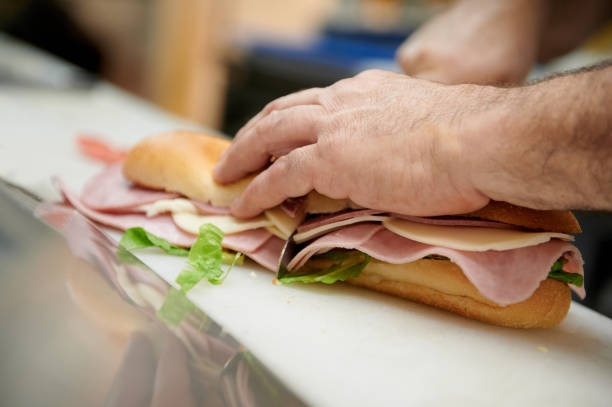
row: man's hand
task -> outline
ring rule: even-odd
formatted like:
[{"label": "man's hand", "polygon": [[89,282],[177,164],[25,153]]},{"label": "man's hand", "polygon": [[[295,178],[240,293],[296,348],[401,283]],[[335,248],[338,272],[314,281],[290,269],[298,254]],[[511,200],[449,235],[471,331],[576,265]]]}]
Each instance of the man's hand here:
[{"label": "man's hand", "polygon": [[492,199],[538,209],[612,209],[612,111],[612,67],[603,65],[591,70],[556,78],[527,87],[501,88],[473,85],[441,85],[385,71],[368,71],[323,89],[310,89],[278,99],[271,103],[242,129],[215,169],[214,176],[221,183],[233,182],[250,173],[262,170],[275,158],[274,162],[256,177],[232,206],[232,213],[239,217],[251,217],[292,197],[302,196],[313,190],[332,198],[347,198],[364,207],[421,216],[465,213],[483,207]]},{"label": "man's hand", "polygon": [[537,58],[540,34],[546,18],[547,0],[524,0],[502,1],[480,0],[460,0],[448,9],[430,20],[401,46],[397,53],[397,59],[405,73],[416,77],[448,84],[466,83],[481,84],[515,84],[523,81]]},{"label": "man's hand", "polygon": [[220,183],[233,182],[251,172],[262,170],[274,156],[275,162],[256,177],[232,208],[232,213],[239,217],[251,217],[292,197],[302,196],[313,190],[332,198],[348,198],[361,206],[422,216],[464,213],[485,206],[489,200],[472,186],[469,168],[461,165],[463,155],[472,153],[462,151],[455,134],[465,121],[476,121],[481,109],[493,105],[502,95],[503,89],[462,86],[451,87],[432,83],[385,71],[367,71],[353,78],[344,80],[324,89],[310,89],[283,97],[271,103],[238,133],[232,146],[224,153],[213,174]]}]

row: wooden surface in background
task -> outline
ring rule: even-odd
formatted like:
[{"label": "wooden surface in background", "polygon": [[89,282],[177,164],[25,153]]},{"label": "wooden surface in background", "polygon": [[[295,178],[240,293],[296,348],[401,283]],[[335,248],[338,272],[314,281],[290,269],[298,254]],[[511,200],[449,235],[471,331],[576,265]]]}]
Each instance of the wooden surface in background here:
[{"label": "wooden surface in background", "polygon": [[255,35],[281,40],[308,38],[316,31],[337,4],[339,0],[234,0],[230,1],[206,0],[141,0],[119,1],[97,0],[63,0],[80,26],[95,38],[104,56],[103,74],[106,79],[131,92],[148,99],[169,111],[211,128],[218,128],[222,120],[227,77],[225,60],[233,39],[252,40]]},{"label": "wooden surface in background", "polygon": [[223,60],[224,50],[223,32],[227,18],[225,2],[210,0],[157,0],[152,17],[150,44],[145,80],[148,95],[155,103],[172,112],[191,119],[209,127],[218,128],[222,118],[226,80],[226,74]]}]

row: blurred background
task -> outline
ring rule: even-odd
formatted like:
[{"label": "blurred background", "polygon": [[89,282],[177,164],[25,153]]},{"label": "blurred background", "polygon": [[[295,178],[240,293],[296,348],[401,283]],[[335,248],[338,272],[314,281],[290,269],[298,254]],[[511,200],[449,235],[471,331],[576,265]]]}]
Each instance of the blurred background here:
[{"label": "blurred background", "polygon": [[150,100],[163,108],[207,126],[232,134],[250,116],[268,101],[295,90],[315,86],[324,86],[369,67],[396,68],[393,60],[395,48],[444,1],[354,0],[229,0],[10,0],[0,4],[0,30],[54,54],[137,95]]},{"label": "blurred background", "polygon": [[[231,136],[244,122],[270,100],[293,91],[314,86],[325,86],[368,68],[400,70],[393,58],[397,47],[430,16],[448,6],[452,0],[165,0],[5,0],[0,3],[0,31],[49,52],[169,111],[211,128],[220,130]],[[535,69],[532,77],[588,64],[612,56],[612,28],[609,24],[579,50],[566,57]],[[9,61],[0,54],[0,72],[23,70]]]},{"label": "blurred background", "polygon": [[[304,88],[327,85],[368,68],[400,70],[394,59],[396,48],[430,16],[448,6],[452,0],[76,0],[1,0],[0,5],[0,85],[63,88],[91,86],[102,78],[129,93],[147,100],[165,110],[196,123],[232,136],[245,122],[268,102],[280,96]],[[587,261],[587,304],[612,317],[612,270],[608,256],[612,251],[612,219],[608,213],[578,213],[585,232],[577,241]],[[556,72],[591,64],[612,56],[612,26],[609,22],[576,51],[533,69],[530,78],[537,78]],[[35,58],[32,49],[51,54],[58,58]]]}]

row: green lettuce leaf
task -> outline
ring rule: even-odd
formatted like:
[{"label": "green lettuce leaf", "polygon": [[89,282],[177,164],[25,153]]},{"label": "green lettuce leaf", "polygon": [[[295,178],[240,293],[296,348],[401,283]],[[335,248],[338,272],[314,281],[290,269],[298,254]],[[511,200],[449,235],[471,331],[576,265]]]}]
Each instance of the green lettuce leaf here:
[{"label": "green lettuce leaf", "polygon": [[584,280],[583,276],[579,274],[575,273],[570,273],[563,270],[563,266],[569,261],[565,258],[561,257],[552,265],[550,273],[549,271],[548,278],[555,279],[573,285],[577,287],[582,287]]},{"label": "green lettuce leaf", "polygon": [[199,235],[189,252],[188,261],[189,267],[181,272],[175,281],[180,285],[183,292],[187,292],[200,281],[205,278],[212,284],[221,284],[240,257],[241,253],[236,253],[232,263],[225,273],[221,267],[223,260],[223,252],[221,244],[223,236],[223,232],[216,226],[208,223],[201,226],[199,231]]},{"label": "green lettuce leaf", "polygon": [[560,257],[553,265],[551,268],[551,272],[563,271],[563,266],[569,261],[564,257]]},{"label": "green lettuce leaf", "polygon": [[[130,228],[125,232],[120,241],[117,253],[119,257],[123,262],[131,264],[136,258],[131,254],[131,250],[150,247],[156,247],[171,255],[187,257],[189,267],[180,273],[176,280],[181,286],[183,292],[186,292],[204,278],[213,284],[221,284],[235,264],[243,264],[244,257],[240,252],[234,253],[223,250],[221,245],[223,233],[219,228],[211,224],[201,225],[199,235],[192,247],[188,250],[175,246],[164,239],[153,234],[140,227]],[[229,264],[227,271],[223,272],[220,264]]]},{"label": "green lettuce leaf", "polygon": [[197,310],[196,306],[191,301],[187,299],[186,294],[172,287],[171,287],[161,307],[156,314],[162,321],[172,326],[177,326],[184,320],[189,313]]},{"label": "green lettuce leaf", "polygon": [[582,287],[583,283],[583,276],[579,274],[575,273],[570,273],[563,271],[552,271],[548,274],[548,278],[552,278],[566,283],[571,284],[577,287]]},{"label": "green lettuce leaf", "polygon": [[243,265],[244,263],[244,257],[245,256],[240,253],[233,253],[229,251],[223,250],[222,253],[222,263],[224,264],[239,265]]},{"label": "green lettuce leaf", "polygon": [[182,256],[188,256],[189,252],[187,249],[181,248],[173,245],[166,240],[151,233],[140,227],[134,227],[126,230],[119,243],[119,245],[129,251],[136,249],[151,247],[156,247],[171,255]]},{"label": "green lettuce leaf", "polygon": [[370,260],[370,256],[364,253],[357,251],[336,251],[332,251],[313,257],[307,266],[299,271],[294,273],[283,268],[278,272],[277,279],[284,284],[289,284],[297,282],[308,283],[312,283],[319,282],[327,284],[332,284],[338,281],[344,281],[348,278],[353,277],[358,277]]}]

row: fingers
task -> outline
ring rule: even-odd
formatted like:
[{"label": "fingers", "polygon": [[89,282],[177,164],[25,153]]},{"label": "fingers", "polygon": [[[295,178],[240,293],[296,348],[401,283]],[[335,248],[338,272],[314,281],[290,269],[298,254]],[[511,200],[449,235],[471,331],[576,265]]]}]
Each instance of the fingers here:
[{"label": "fingers", "polygon": [[264,210],[280,204],[288,198],[303,196],[312,190],[314,172],[322,169],[317,165],[316,145],[310,145],[295,150],[275,161],[271,166],[256,177],[238,199],[232,205],[232,214],[237,217],[246,218],[256,216]]},{"label": "fingers", "polygon": [[263,118],[248,132],[230,146],[223,154],[213,173],[216,180],[221,183],[229,183],[240,179],[250,173],[260,169],[268,164],[271,156],[279,157],[297,148],[310,144],[316,143],[321,120],[325,112],[321,106],[315,105],[308,105],[304,106],[298,106],[274,112]]},{"label": "fingers", "polygon": [[235,140],[241,138],[247,133],[262,119],[267,116],[272,112],[286,109],[292,107],[302,105],[315,105],[319,104],[319,97],[322,90],[321,88],[311,88],[281,97],[269,103],[245,125],[239,130],[235,137]]}]

